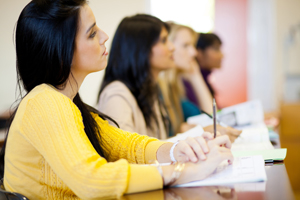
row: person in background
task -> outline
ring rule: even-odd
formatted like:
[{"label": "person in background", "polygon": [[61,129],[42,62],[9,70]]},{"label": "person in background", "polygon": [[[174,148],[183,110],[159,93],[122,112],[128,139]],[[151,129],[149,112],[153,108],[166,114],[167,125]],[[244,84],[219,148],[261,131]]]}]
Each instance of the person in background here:
[{"label": "person in background", "polygon": [[124,18],[120,23],[114,36],[110,52],[110,56],[101,87],[99,92],[98,105],[99,110],[115,119],[121,128],[125,130],[162,139],[167,139],[167,137],[174,135],[166,109],[162,101],[159,87],[157,83],[158,75],[161,71],[174,67],[173,55],[174,47],[172,43],[168,40],[168,33],[169,29],[168,25],[152,15],[139,14],[134,16]]},{"label": "person in background", "polygon": [[[209,76],[214,69],[220,69],[223,57],[223,54],[221,49],[222,43],[221,39],[215,34],[213,33],[199,33],[199,37],[197,43],[196,42],[197,53],[196,57],[198,62],[201,73],[204,79],[206,84],[209,89],[212,96],[215,96],[215,92],[213,88],[209,82]],[[195,103],[197,103],[192,96],[192,91],[191,93],[187,95],[190,100]]]},{"label": "person in background", "polygon": [[[209,113],[212,113],[212,97],[206,85],[200,72],[195,58],[196,54],[195,44],[197,37],[196,33],[191,27],[180,25],[173,23],[169,23],[170,29],[169,39],[174,45],[175,49],[173,54],[176,67],[161,73],[159,77],[159,84],[162,91],[164,101],[168,110],[173,127],[178,132],[183,132],[194,126],[186,124],[185,122],[187,118],[202,113],[197,105],[200,105],[201,109]],[[197,104],[195,104],[187,99],[186,94],[187,92],[184,87],[184,83],[188,83],[196,93]]]},{"label": "person in background", "polygon": [[[105,43],[109,38],[97,25],[93,12],[84,0],[33,0],[27,4],[20,14],[17,23],[15,37],[18,78],[26,93],[22,99],[14,115],[4,146],[1,150],[0,156],[1,178],[3,178],[5,190],[20,193],[31,199],[95,199],[119,197],[125,193],[131,193],[157,189],[167,186],[203,179],[213,172],[222,161],[227,160],[231,163],[233,158],[230,149],[231,144],[228,137],[219,137],[214,140],[210,134],[200,137],[192,138],[188,141],[180,141],[175,147],[173,143],[161,142],[154,138],[124,131],[109,125],[105,119],[112,119],[84,103],[79,96],[78,91],[86,76],[93,72],[103,70],[107,64],[107,53]],[[171,162],[171,154],[176,161],[183,157],[192,162],[182,163],[178,162],[174,165],[162,166],[138,165],[148,163],[153,159],[159,162]]]},{"label": "person in background", "polygon": [[[190,27],[173,23],[169,23],[170,29],[169,39],[174,45],[175,49],[173,54],[175,65],[177,67],[161,72],[159,78],[159,84],[163,95],[163,99],[170,117],[173,129],[179,132],[184,132],[194,127],[196,125],[186,123],[187,118],[193,116],[201,114],[203,112],[212,113],[212,96],[200,72],[196,59],[197,52],[195,45],[197,38],[196,32]],[[232,141],[240,134],[240,131],[227,127],[218,126],[218,131],[222,134],[228,134]],[[213,132],[213,126],[203,127],[205,131]],[[196,103],[190,101],[187,97],[191,92]],[[200,110],[198,105],[200,105]]]}]

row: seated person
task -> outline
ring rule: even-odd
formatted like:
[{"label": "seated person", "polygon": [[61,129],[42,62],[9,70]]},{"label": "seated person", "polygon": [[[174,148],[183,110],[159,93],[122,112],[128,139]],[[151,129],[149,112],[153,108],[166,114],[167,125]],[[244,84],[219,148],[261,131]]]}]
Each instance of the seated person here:
[{"label": "seated person", "polygon": [[[124,131],[109,125],[105,119],[113,120],[95,109],[83,103],[78,93],[79,88],[87,75],[93,72],[103,70],[107,64],[105,43],[109,37],[96,24],[95,18],[91,9],[84,0],[33,0],[25,6],[18,19],[16,29],[16,44],[17,70],[20,83],[26,92],[15,113],[6,139],[5,146],[1,149],[0,160],[1,178],[3,177],[5,190],[20,193],[31,199],[88,199],[115,198],[127,193],[131,193],[157,189],[167,186],[203,179],[213,172],[220,163],[225,160],[232,162],[233,158],[230,149],[231,144],[228,137],[223,136],[213,139],[211,135],[207,133],[201,137],[191,138],[186,141],[180,141],[177,145],[161,142],[154,138]],[[171,162],[171,154],[177,162],[182,158],[186,158],[187,163],[178,162],[174,165],[164,166],[142,166],[138,164],[144,164],[156,159],[160,162]],[[174,172],[180,176],[174,178]]]}]

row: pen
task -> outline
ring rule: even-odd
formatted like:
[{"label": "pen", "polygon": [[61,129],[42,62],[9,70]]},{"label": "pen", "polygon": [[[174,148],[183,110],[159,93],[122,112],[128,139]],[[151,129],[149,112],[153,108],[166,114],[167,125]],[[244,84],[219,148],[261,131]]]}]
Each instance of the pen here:
[{"label": "pen", "polygon": [[217,132],[216,127],[216,105],[215,98],[213,98],[213,120],[214,134],[214,138],[216,138],[216,130]]}]

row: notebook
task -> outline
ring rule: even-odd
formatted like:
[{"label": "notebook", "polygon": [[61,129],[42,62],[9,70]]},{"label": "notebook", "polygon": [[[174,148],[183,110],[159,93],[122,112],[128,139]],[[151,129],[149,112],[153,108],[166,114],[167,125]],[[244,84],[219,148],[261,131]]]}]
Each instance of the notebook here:
[{"label": "notebook", "polygon": [[175,186],[176,187],[193,187],[202,186],[223,185],[241,183],[257,182],[266,181],[267,179],[265,169],[263,156],[259,155],[260,156],[253,156],[235,157],[233,164],[229,165],[227,161],[222,162],[212,174],[204,180],[196,181]]}]

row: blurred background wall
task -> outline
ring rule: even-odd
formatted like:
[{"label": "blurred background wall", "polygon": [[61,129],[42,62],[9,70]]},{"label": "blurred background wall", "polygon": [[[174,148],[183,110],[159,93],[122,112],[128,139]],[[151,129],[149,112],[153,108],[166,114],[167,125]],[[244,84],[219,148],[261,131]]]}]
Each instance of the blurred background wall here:
[{"label": "blurred background wall", "polygon": [[[182,1],[174,0],[125,0],[112,0],[108,1],[98,0],[90,0],[89,3],[93,10],[98,24],[111,37],[107,44],[109,50],[113,35],[118,24],[123,17],[139,13],[151,13],[164,20],[172,20],[193,27],[196,31],[207,32],[215,31],[222,38],[224,56],[222,69],[214,71],[211,80],[217,92],[217,98],[221,108],[252,99],[260,99],[266,111],[278,110],[282,101],[294,102],[300,100],[300,57],[300,23],[299,0],[186,0],[183,7]],[[8,109],[16,98],[16,92],[15,51],[13,41],[13,33],[15,24],[20,11],[29,1],[23,0],[6,1],[0,0],[0,24],[1,30],[0,45],[0,95],[0,113]],[[98,72],[88,76],[82,86],[80,92],[84,100],[94,107],[99,86],[104,72]]]}]

